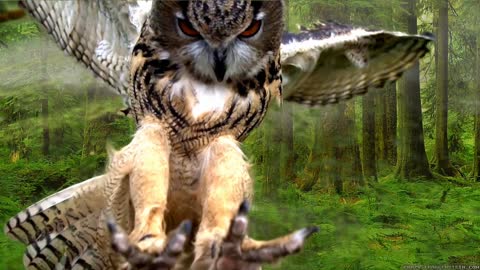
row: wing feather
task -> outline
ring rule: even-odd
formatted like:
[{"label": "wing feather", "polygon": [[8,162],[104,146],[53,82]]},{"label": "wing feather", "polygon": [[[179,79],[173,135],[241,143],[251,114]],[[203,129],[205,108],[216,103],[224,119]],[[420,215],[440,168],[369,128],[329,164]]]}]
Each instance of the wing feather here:
[{"label": "wing feather", "polygon": [[387,83],[397,80],[403,72],[413,65],[429,51],[428,44],[434,39],[429,35],[409,35],[397,32],[371,31],[333,23],[318,24],[314,30],[304,30],[297,34],[285,34],[282,41],[281,54],[284,82],[284,99],[313,106],[334,103],[358,95],[366,93],[368,88],[375,87],[382,87]]},{"label": "wing feather", "polygon": [[[106,183],[106,176],[102,175],[83,182],[56,193],[29,207],[9,220],[5,227],[5,234],[28,245],[24,255],[23,263],[27,269],[66,269],[60,265],[66,266],[70,269],[75,266],[82,266],[86,269],[109,269],[110,262],[107,253],[109,249],[104,247],[109,244],[105,226],[106,222],[102,219],[103,211],[106,207],[107,201],[105,193]],[[99,248],[100,244],[105,246]]]},{"label": "wing feather", "polygon": [[69,228],[59,233],[53,233],[44,238],[40,241],[32,243],[28,246],[24,256],[24,264],[27,269],[34,268],[40,266],[41,269],[53,269],[56,267],[62,269],[71,269],[75,266],[81,266],[86,269],[111,269],[111,263],[109,259],[108,248],[103,248],[108,245],[107,238],[101,237],[108,235],[105,226],[99,226],[101,212],[98,212],[69,225]]},{"label": "wing feather", "polygon": [[11,218],[5,227],[5,234],[26,244],[30,244],[43,238],[50,233],[58,233],[64,230],[69,224],[73,224],[80,219],[94,213],[105,206],[105,199],[103,194],[105,178],[104,176],[99,176],[73,186],[52,195],[29,207],[15,216]]},{"label": "wing feather", "polygon": [[82,62],[99,77],[115,89],[122,95],[127,96],[129,63],[131,46],[135,43],[139,35],[140,29],[151,7],[151,1],[133,0],[126,1],[106,0],[64,0],[60,1],[42,0],[21,0],[22,5],[32,14],[34,18],[42,24],[60,47],[69,54]]}]

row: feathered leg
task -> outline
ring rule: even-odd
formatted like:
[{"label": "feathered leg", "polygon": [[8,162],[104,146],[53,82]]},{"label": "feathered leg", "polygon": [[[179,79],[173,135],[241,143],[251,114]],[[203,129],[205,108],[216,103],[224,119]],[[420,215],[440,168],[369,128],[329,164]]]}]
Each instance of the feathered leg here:
[{"label": "feathered leg", "polygon": [[133,206],[135,210],[134,228],[130,235],[130,240],[135,243],[138,243],[140,249],[152,252],[158,251],[163,247],[166,236],[164,221],[164,213],[166,209],[167,201],[169,178],[169,163],[170,147],[165,129],[161,126],[157,120],[153,118],[147,118],[141,122],[141,126],[134,139],[130,145],[135,149],[135,156],[133,162],[133,167],[130,177],[130,194]]},{"label": "feathered leg", "polygon": [[184,244],[189,236],[192,228],[191,222],[185,222],[167,239],[164,218],[167,202],[169,179],[169,163],[170,147],[167,135],[162,125],[154,118],[147,117],[142,122],[131,143],[116,155],[121,162],[113,162],[108,170],[113,170],[119,165],[115,164],[131,159],[131,170],[128,177],[131,202],[135,213],[133,227],[128,237],[117,225],[115,221],[120,219],[115,216],[116,212],[124,212],[114,203],[108,208],[113,209],[114,218],[109,221],[109,229],[112,235],[112,247],[128,261],[129,268],[140,269],[168,269],[174,266],[176,260],[183,250]]},{"label": "feathered leg", "polygon": [[246,199],[250,199],[253,193],[252,181],[249,172],[249,165],[246,161],[236,141],[233,137],[221,137],[212,142],[201,154],[201,159],[203,160],[201,181],[201,186],[199,196],[202,203],[202,216],[200,225],[195,240],[195,259],[192,269],[198,270],[203,269],[209,269],[215,255],[215,247],[219,247],[222,241],[227,235],[231,221],[235,215],[240,204]]},{"label": "feathered leg", "polygon": [[306,228],[280,238],[269,241],[255,241],[247,237],[248,220],[247,215],[253,187],[249,172],[249,164],[245,161],[244,156],[234,139],[230,137],[222,137],[211,143],[207,149],[201,154],[205,164],[202,172],[200,197],[203,204],[202,218],[195,242],[195,259],[192,269],[197,270],[254,270],[261,269],[261,264],[275,262],[281,258],[297,252],[302,248],[306,239],[318,229],[314,227]]}]

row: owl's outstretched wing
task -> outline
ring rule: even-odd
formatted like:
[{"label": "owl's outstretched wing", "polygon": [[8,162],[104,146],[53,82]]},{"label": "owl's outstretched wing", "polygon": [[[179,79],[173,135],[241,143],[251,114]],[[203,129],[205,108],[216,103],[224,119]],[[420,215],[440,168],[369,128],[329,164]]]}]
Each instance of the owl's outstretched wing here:
[{"label": "owl's outstretched wing", "polygon": [[427,46],[434,38],[430,35],[409,35],[397,32],[371,31],[333,23],[317,24],[313,30],[303,30],[297,34],[285,34],[282,41],[281,50],[281,59],[283,71],[284,96],[285,100],[292,101],[313,106],[334,103],[352,96],[365,93],[369,87],[382,87],[388,82],[396,80],[419,59],[423,57],[429,50]]},{"label": "owl's outstretched wing", "polygon": [[60,1],[44,0],[22,0],[21,4],[43,25],[63,50],[83,63],[98,76],[123,95],[127,95],[128,83],[128,75],[131,46],[135,43],[144,20],[151,7],[151,1],[135,0],[122,1],[112,0],[64,0]]}]

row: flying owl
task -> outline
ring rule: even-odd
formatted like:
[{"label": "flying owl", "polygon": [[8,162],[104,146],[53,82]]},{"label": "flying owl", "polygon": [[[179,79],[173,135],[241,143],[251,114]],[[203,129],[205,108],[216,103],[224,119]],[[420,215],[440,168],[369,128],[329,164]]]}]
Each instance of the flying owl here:
[{"label": "flying owl", "polygon": [[281,0],[261,1],[250,0],[128,1],[100,0],[93,1],[73,0],[60,1],[24,0],[21,4],[43,25],[63,50],[80,61],[125,98],[138,127],[130,144],[111,155],[106,173],[61,191],[31,206],[11,219],[5,227],[6,234],[28,245],[23,264],[30,269],[259,269],[263,263],[270,263],[301,249],[306,238],[317,229],[311,227],[299,230],[287,236],[269,241],[256,241],[247,236],[247,212],[253,189],[248,165],[238,145],[262,122],[271,100],[281,99],[313,106],[338,102],[366,92],[369,87],[381,87],[386,83],[398,79],[402,73],[427,53],[431,36],[367,30],[333,23],[317,24],[314,28],[293,34],[284,32],[284,5]]}]

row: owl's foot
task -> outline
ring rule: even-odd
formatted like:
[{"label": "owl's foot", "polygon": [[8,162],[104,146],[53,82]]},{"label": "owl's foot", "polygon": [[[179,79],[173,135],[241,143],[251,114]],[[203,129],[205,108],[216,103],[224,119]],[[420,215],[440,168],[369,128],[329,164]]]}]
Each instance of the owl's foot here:
[{"label": "owl's foot", "polygon": [[247,238],[248,218],[247,219],[248,210],[248,203],[243,203],[237,215],[232,221],[228,234],[219,247],[218,254],[213,269],[220,270],[247,270],[260,269],[262,264],[273,263],[284,257],[294,254],[300,251],[304,245],[306,239],[314,233],[318,231],[318,228],[313,226],[299,230],[283,237],[268,241],[257,241]]},{"label": "owl's foot", "polygon": [[[150,252],[144,251],[139,247],[140,245],[134,245],[130,242],[127,234],[112,220],[110,220],[107,225],[111,235],[112,249],[125,258],[126,262],[125,269],[140,269],[163,270],[170,269],[174,267],[179,257],[184,250],[186,244],[189,240],[192,230],[192,225],[191,221],[184,221],[175,231],[171,233],[167,239],[165,247],[155,252],[149,251]],[[150,236],[145,236],[140,242],[149,240]]]}]

